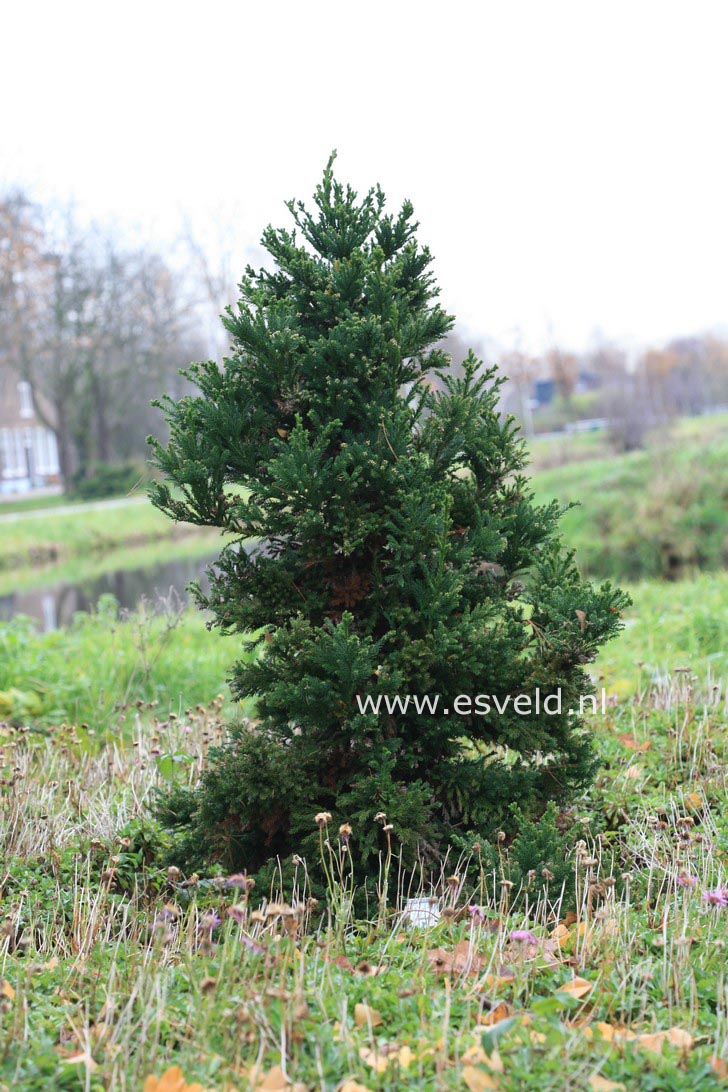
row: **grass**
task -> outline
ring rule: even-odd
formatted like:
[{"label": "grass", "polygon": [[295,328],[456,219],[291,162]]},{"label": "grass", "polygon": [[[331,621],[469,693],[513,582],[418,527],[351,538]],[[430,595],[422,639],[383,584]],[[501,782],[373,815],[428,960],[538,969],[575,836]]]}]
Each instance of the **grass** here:
[{"label": "grass", "polygon": [[35,495],[13,495],[0,497],[0,515],[7,514],[23,513],[48,508],[54,508],[67,505],[72,502],[67,495],[60,493],[54,493],[39,496]]},{"label": "grass", "polygon": [[92,557],[74,557],[59,564],[38,566],[28,565],[0,572],[0,596],[31,591],[38,588],[46,588],[64,584],[87,583],[105,574],[122,571],[147,570],[165,562],[190,558],[205,559],[219,551],[220,541],[217,532],[201,532],[171,541],[167,539],[155,540],[144,545],[135,547],[126,546],[115,548]]},{"label": "grass", "polygon": [[[4,919],[0,952],[0,1079],[7,1088],[109,1090],[156,1087],[153,1078],[178,1067],[185,1080],[212,1089],[566,1089],[644,1089],[719,1089],[728,1040],[724,951],[727,910],[703,897],[724,881],[727,846],[725,695],[702,708],[678,678],[611,712],[597,728],[603,764],[597,783],[570,816],[581,838],[572,851],[573,879],[563,897],[539,874],[527,893],[501,885],[493,895],[468,875],[467,860],[451,860],[442,873],[414,881],[420,895],[434,899],[442,916],[428,928],[410,926],[400,911],[407,881],[393,867],[391,887],[367,920],[352,920],[332,887],[330,906],[310,900],[302,864],[295,889],[265,892],[257,910],[236,878],[185,876],[160,862],[164,836],[149,819],[149,808],[170,756],[186,756],[179,776],[192,783],[203,765],[207,748],[222,737],[218,702],[174,720],[137,721],[130,739],[93,752],[83,734],[68,728],[44,735],[5,728],[2,814]],[[508,876],[510,849],[502,847],[497,879]]]},{"label": "grass", "polygon": [[0,718],[19,718],[43,727],[65,723],[86,724],[100,736],[117,736],[136,716],[137,706],[160,707],[166,714],[180,714],[224,690],[231,663],[243,654],[240,641],[209,633],[199,612],[181,610],[173,606],[161,613],[144,604],[129,618],[120,617],[114,599],[105,596],[94,614],[77,614],[70,628],[39,634],[30,620],[21,617],[0,626]]},{"label": "grass", "polygon": [[533,482],[538,500],[544,502],[555,498],[564,503],[580,502],[564,516],[562,525],[565,541],[576,548],[577,559],[585,574],[630,581],[646,578],[676,579],[701,570],[719,570],[728,562],[728,479],[724,471],[728,461],[728,420],[724,416],[682,422],[669,437],[637,452],[619,456],[587,458],[534,473]]},{"label": "grass", "polygon": [[[1,727],[0,881],[4,917],[0,930],[0,1088],[130,1090],[179,1066],[185,1080],[209,1089],[545,1089],[659,1089],[720,1088],[728,1044],[725,944],[728,910],[703,897],[724,884],[728,850],[725,662],[728,577],[703,575],[693,583],[639,585],[626,632],[598,663],[608,679],[623,679],[621,698],[592,721],[602,765],[592,788],[561,818],[572,827],[569,880],[557,891],[540,872],[515,890],[499,882],[517,874],[509,831],[491,877],[479,868],[486,848],[412,879],[397,870],[395,830],[388,884],[366,918],[350,914],[349,859],[356,882],[356,830],[349,855],[326,849],[332,878],[327,901],[311,901],[303,863],[294,888],[251,893],[213,869],[198,877],[178,873],[168,836],[151,816],[155,792],[170,780],[193,784],[224,731],[224,679],[240,643],[206,631],[203,619],[191,612],[156,615],[146,611],[122,621],[109,601],[62,633],[38,634],[22,619],[0,628],[0,690],[35,695],[42,707],[13,710],[14,722]],[[416,893],[436,900],[441,917],[424,929],[402,917],[404,897]]]},{"label": "grass", "polygon": [[16,520],[0,523],[0,573],[67,562],[74,559],[93,559],[120,547],[143,545],[153,541],[176,540],[202,532],[192,526],[175,524],[151,505],[146,497],[138,497],[116,507],[100,508],[90,504],[73,513],[51,513],[44,517],[32,512],[20,514]]}]

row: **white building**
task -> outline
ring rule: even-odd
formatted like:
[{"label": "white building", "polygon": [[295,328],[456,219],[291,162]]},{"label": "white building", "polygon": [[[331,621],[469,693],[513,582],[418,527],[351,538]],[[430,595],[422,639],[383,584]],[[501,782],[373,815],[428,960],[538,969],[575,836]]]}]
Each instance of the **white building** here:
[{"label": "white building", "polygon": [[0,493],[28,492],[33,489],[56,484],[61,480],[57,446],[55,433],[41,423],[37,415],[31,386],[28,382],[21,380],[9,369],[0,365]]}]

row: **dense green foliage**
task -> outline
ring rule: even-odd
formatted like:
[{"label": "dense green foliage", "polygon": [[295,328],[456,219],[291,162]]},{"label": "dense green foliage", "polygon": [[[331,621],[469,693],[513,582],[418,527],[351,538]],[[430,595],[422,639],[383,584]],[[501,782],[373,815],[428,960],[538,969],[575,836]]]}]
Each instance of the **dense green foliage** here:
[{"label": "dense green foliage", "polygon": [[[260,723],[236,734],[213,758],[207,777],[179,820],[199,823],[209,852],[250,870],[299,850],[318,810],[354,824],[357,853],[372,868],[380,845],[373,813],[385,811],[411,855],[418,845],[432,860],[441,856],[453,831],[492,832],[514,802],[530,813],[555,796],[563,801],[589,778],[593,765],[590,743],[571,707],[592,687],[584,668],[619,627],[627,596],[606,584],[598,590],[583,582],[558,536],[559,504],[536,505],[522,471],[526,456],[512,419],[499,418],[497,374],[469,355],[456,375],[438,344],[454,323],[438,304],[429,251],[418,245],[409,202],[396,216],[385,213],[383,192],[373,188],[363,199],[334,180],[330,162],[310,213],[301,203],[289,203],[297,231],[266,229],[262,242],[276,264],[273,270],[246,270],[239,303],[224,319],[233,347],[222,369],[212,362],[194,365],[188,373],[200,394],[163,402],[171,437],[167,447],[154,443],[154,463],[169,483],[152,485],[152,501],[175,520],[217,527],[232,536],[213,572],[211,593],[197,596],[225,632],[259,632],[260,655],[234,668],[234,696],[257,698]],[[362,711],[356,699],[439,694],[441,705],[435,713]],[[455,712],[456,696],[490,694],[508,707],[502,715]],[[560,715],[514,710],[516,696],[534,697],[537,687],[543,696],[562,690]]]},{"label": "dense green foliage", "polygon": [[111,464],[100,462],[93,467],[75,475],[72,483],[71,494],[74,499],[92,500],[128,494],[143,481],[144,475],[140,473],[139,468],[132,463]]}]

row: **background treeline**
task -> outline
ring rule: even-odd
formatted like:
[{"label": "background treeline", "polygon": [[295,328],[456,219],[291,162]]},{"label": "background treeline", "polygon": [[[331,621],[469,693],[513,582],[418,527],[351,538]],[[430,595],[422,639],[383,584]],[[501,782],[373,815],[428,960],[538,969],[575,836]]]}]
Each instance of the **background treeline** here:
[{"label": "background treeline", "polygon": [[625,452],[642,448],[649,433],[668,424],[672,419],[728,408],[728,341],[712,334],[676,338],[663,347],[631,352],[616,344],[603,342],[578,355],[556,347],[538,356],[513,350],[499,355],[499,363],[509,379],[503,404],[522,421],[528,435],[563,430],[579,430],[579,425],[607,429],[612,451]]},{"label": "background treeline", "polygon": [[[183,228],[174,254],[124,240],[117,231],[97,226],[82,226],[69,210],[39,205],[20,189],[0,195],[0,367],[32,385],[37,416],[56,436],[64,488],[92,488],[100,466],[132,463],[142,470],[147,453],[145,438],[151,431],[164,439],[164,422],[149,401],[165,392],[179,398],[186,385],[178,370],[191,361],[225,354],[218,315],[236,296],[236,283],[248,256],[235,250],[229,224],[218,223],[213,246],[205,246],[188,226]],[[474,347],[486,360],[497,361],[508,380],[502,392],[502,410],[516,414],[527,436],[592,427],[601,429],[615,452],[643,448],[647,435],[678,416],[693,416],[728,404],[728,341],[708,334],[671,341],[668,345],[636,353],[605,341],[580,354],[554,347],[538,356],[489,344]],[[473,340],[460,333],[451,334],[445,342],[456,363],[464,357]]]},{"label": "background treeline", "polygon": [[62,478],[66,487],[83,479],[98,465],[145,459],[145,435],[160,428],[160,415],[149,404],[164,391],[180,395],[184,382],[177,372],[182,365],[206,353],[194,288],[164,255],[149,247],[125,244],[115,232],[94,226],[82,228],[69,211],[44,209],[19,191],[0,198],[0,366],[32,384],[36,416],[56,434]]}]

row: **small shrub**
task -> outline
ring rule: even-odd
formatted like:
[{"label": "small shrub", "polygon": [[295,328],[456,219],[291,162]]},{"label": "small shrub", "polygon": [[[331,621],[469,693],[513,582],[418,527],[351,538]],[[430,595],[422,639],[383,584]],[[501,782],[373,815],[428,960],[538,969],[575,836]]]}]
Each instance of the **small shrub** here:
[{"label": "small shrub", "polygon": [[71,496],[76,499],[87,501],[125,495],[129,493],[143,481],[144,476],[135,465],[130,463],[114,464],[99,463],[91,470],[75,477],[72,484]]},{"label": "small shrub", "polygon": [[[262,240],[276,268],[245,272],[240,304],[223,319],[234,345],[222,369],[212,362],[193,365],[188,375],[201,394],[162,402],[171,432],[167,447],[153,441],[154,463],[166,480],[151,486],[152,501],[173,519],[220,528],[231,538],[211,573],[211,591],[196,596],[224,633],[258,632],[259,655],[233,668],[234,697],[257,699],[259,724],[232,733],[229,742],[212,754],[207,774],[184,812],[210,855],[255,872],[269,861],[307,852],[316,812],[332,813],[335,826],[351,822],[357,861],[376,875],[381,834],[372,822],[376,812],[392,817],[407,861],[423,851],[432,862],[441,860],[453,835],[466,829],[492,834],[516,802],[527,813],[538,813],[549,799],[564,800],[590,778],[594,763],[589,738],[571,708],[592,687],[585,670],[602,643],[618,632],[627,596],[607,584],[597,590],[582,581],[558,534],[559,504],[537,505],[524,475],[525,451],[513,420],[498,416],[499,377],[470,353],[456,376],[440,343],[455,321],[438,305],[429,252],[417,244],[411,204],[391,216],[378,186],[361,199],[334,179],[329,162],[312,211],[291,201],[296,231],[267,229]],[[362,708],[359,700],[384,701],[409,695],[438,695],[438,710]],[[534,699],[537,688],[542,696],[561,691],[563,712],[525,714],[511,704],[517,695]],[[457,695],[497,695],[502,714],[458,710]]]}]

